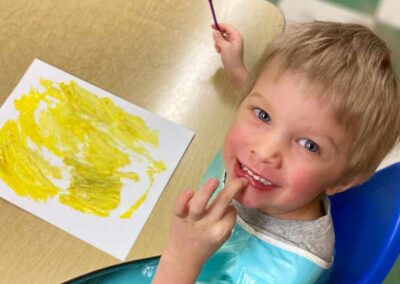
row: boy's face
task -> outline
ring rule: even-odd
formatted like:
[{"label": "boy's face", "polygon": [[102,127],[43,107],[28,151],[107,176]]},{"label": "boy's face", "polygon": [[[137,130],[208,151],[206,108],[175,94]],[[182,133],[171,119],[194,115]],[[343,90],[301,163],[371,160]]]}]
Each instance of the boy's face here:
[{"label": "boy's face", "polygon": [[321,215],[320,198],[321,194],[325,192],[331,194],[346,187],[337,184],[344,172],[351,141],[351,136],[340,126],[336,122],[328,96],[318,97],[320,90],[316,85],[311,84],[299,73],[287,71],[278,76],[276,69],[271,65],[260,76],[251,92],[244,100],[240,106],[235,120],[228,132],[224,144],[223,156],[228,178],[245,177],[249,182],[249,186],[235,197],[244,207],[257,208],[270,215],[286,219],[299,219],[308,220],[316,218]]}]

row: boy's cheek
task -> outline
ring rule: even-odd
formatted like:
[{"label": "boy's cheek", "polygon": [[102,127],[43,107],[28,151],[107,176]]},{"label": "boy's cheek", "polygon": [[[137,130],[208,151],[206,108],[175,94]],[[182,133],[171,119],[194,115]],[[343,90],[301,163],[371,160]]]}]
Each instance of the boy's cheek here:
[{"label": "boy's cheek", "polygon": [[312,170],[307,168],[303,166],[292,170],[290,176],[291,176],[289,180],[290,186],[293,190],[295,190],[297,194],[302,195],[306,199],[308,195],[312,196],[320,194],[324,190],[324,186],[321,182],[326,178],[321,172]]},{"label": "boy's cheek", "polygon": [[234,174],[234,166],[236,162],[236,159],[241,158],[239,157],[243,156],[243,151],[245,151],[246,147],[245,147],[240,134],[235,128],[231,127],[231,128],[228,132],[225,138],[223,146],[223,159],[228,176],[228,178],[230,178],[235,175]]},{"label": "boy's cheek", "polygon": [[294,189],[297,193],[302,193],[308,189],[309,191],[314,185],[315,187],[315,184],[313,185],[310,179],[310,175],[305,172],[299,172],[292,175],[289,181],[290,184],[290,188]]},{"label": "boy's cheek", "polygon": [[230,149],[235,149],[241,146],[245,145],[246,136],[247,138],[249,134],[248,132],[250,131],[246,131],[246,128],[245,128],[240,125],[236,123],[237,124],[233,124],[227,133],[226,137],[225,138],[224,147],[228,147]]},{"label": "boy's cheek", "polygon": [[236,148],[235,144],[237,143],[237,135],[231,127],[225,137],[223,147],[224,156],[230,156],[234,153],[231,152]]}]

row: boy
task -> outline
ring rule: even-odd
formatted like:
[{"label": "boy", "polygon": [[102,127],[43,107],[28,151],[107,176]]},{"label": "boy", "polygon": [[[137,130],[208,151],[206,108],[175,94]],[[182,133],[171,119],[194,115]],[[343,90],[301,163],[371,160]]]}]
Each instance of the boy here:
[{"label": "boy", "polygon": [[[199,192],[184,191],[175,203],[174,217],[167,247],[161,258],[153,283],[193,283],[197,280],[202,283],[311,283],[325,280],[333,261],[334,235],[327,196],[344,191],[368,179],[399,138],[400,120],[400,104],[399,81],[390,60],[389,52],[385,44],[366,28],[358,25],[326,22],[314,22],[293,26],[272,41],[250,76],[243,63],[243,42],[239,33],[229,25],[220,25],[224,36],[215,30],[214,38],[217,51],[221,56],[226,74],[244,95],[235,119],[225,138],[222,157],[217,157],[212,167],[219,166],[211,175],[222,176],[220,182],[215,178],[209,179]],[[217,186],[226,181],[225,187],[218,193]],[[215,192],[216,198],[209,201]]]}]

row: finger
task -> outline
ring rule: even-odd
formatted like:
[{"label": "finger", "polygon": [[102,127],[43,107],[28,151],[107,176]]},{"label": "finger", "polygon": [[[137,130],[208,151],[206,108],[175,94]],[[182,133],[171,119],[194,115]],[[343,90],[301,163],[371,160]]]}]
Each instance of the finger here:
[{"label": "finger", "polygon": [[190,202],[189,207],[189,211],[188,215],[189,219],[193,220],[197,220],[201,218],[205,214],[208,201],[209,201],[213,193],[214,193],[218,186],[219,182],[216,178],[210,178],[206,183],[194,197]]},{"label": "finger", "polygon": [[221,48],[215,44],[214,47],[217,53],[221,53]]},{"label": "finger", "polygon": [[[212,23],[211,25],[212,29],[219,31],[222,27],[220,23],[219,22],[217,27],[215,24],[216,23]],[[227,24],[226,24],[223,26],[231,26]],[[219,27],[220,29],[218,29]]]},{"label": "finger", "polygon": [[239,33],[238,30],[231,25],[226,23],[219,23],[219,26],[221,30],[230,34],[235,33]]},{"label": "finger", "polygon": [[239,41],[242,39],[242,36],[240,32],[232,26],[228,24],[222,24],[224,23],[220,24],[220,27],[223,37],[230,42]]},{"label": "finger", "polygon": [[214,42],[218,44],[223,40],[224,40],[224,39],[219,31],[214,31],[213,34]]},{"label": "finger", "polygon": [[194,194],[193,190],[187,190],[180,194],[180,195],[175,202],[173,211],[176,216],[181,218],[185,218],[187,216],[188,212],[188,206],[189,202],[192,198]]},{"label": "finger", "polygon": [[225,212],[222,219],[221,218],[219,225],[227,228],[230,230],[232,230],[236,222],[237,215],[237,211],[234,206],[229,206]]},{"label": "finger", "polygon": [[220,31],[222,35],[230,36],[231,35],[237,33],[237,30],[230,25],[228,24],[219,24]]},{"label": "finger", "polygon": [[231,210],[231,202],[238,192],[242,190],[247,186],[248,182],[246,179],[240,178],[241,179],[236,179],[227,184],[223,190],[221,191],[212,204],[210,208],[210,215],[214,220],[221,219],[228,210]]},{"label": "finger", "polygon": [[218,45],[221,49],[221,46],[225,44],[226,46],[227,42],[227,39],[223,37],[223,36],[220,32],[216,31],[213,34],[214,41],[216,45]]},{"label": "finger", "polygon": [[230,206],[225,213],[222,219],[218,221],[218,227],[221,231],[221,245],[228,239],[232,232],[232,230],[235,225],[237,216],[237,212],[235,208],[232,206]]},{"label": "finger", "polygon": [[220,32],[215,32],[217,31],[213,32],[213,36],[212,34],[214,41],[214,45],[217,52],[219,53],[220,49],[221,51],[220,44],[220,40],[218,34]]},{"label": "finger", "polygon": [[217,53],[221,53],[221,46],[220,48],[219,43],[218,45],[215,39],[214,40],[215,43],[214,46]]},{"label": "finger", "polygon": [[218,43],[220,45],[226,45],[234,41],[235,37],[234,37],[230,34],[227,32],[223,30],[220,31],[222,32],[216,31],[215,30],[213,34],[214,40],[214,41]]},{"label": "finger", "polygon": [[217,31],[215,32],[219,41],[229,41],[229,35],[225,30],[221,29],[221,31]]}]

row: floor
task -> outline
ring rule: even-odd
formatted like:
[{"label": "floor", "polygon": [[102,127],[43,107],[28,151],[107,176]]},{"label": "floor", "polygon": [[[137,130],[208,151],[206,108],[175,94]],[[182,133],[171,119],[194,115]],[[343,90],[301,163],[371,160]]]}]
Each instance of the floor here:
[{"label": "floor", "polygon": [[[269,0],[281,9],[285,16],[287,23],[296,22],[304,22],[314,20],[323,20],[358,23],[366,25],[372,29],[385,40],[391,49],[398,73],[400,74],[400,0]],[[400,256],[391,271],[385,280],[383,284],[400,284]],[[381,166],[385,166],[394,162],[400,161],[400,147],[393,152],[389,156]]]}]

